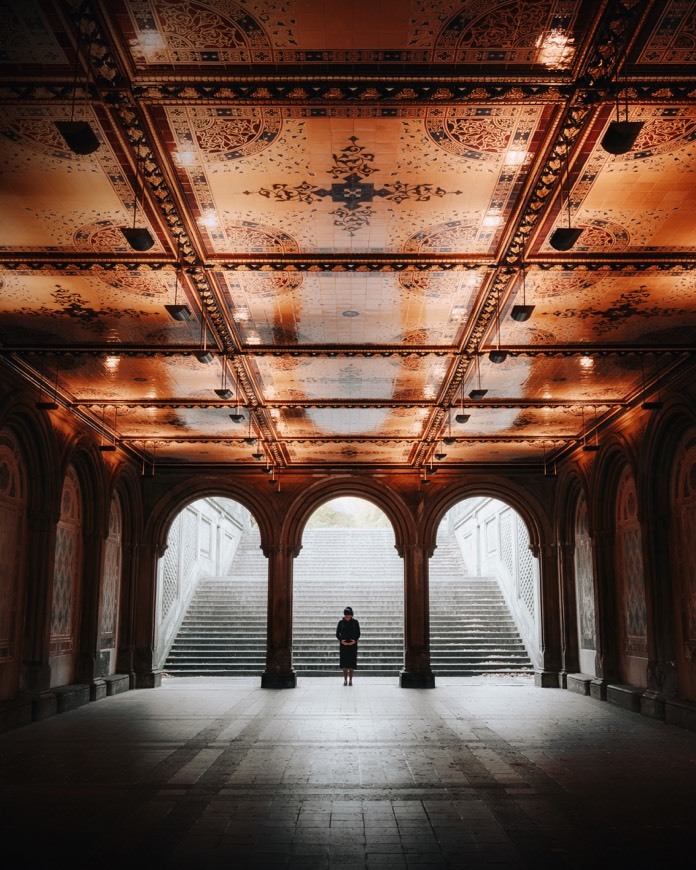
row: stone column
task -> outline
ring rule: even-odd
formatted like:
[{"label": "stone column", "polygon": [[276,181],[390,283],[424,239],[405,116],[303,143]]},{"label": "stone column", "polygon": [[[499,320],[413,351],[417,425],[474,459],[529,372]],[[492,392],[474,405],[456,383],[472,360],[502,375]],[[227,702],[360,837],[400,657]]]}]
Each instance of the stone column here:
[{"label": "stone column", "polygon": [[618,653],[616,639],[616,596],[614,559],[615,535],[613,530],[596,530],[592,536],[593,566],[595,581],[596,656],[596,678],[592,681],[590,689],[592,697],[606,700],[607,685],[611,682],[618,682],[619,672]]},{"label": "stone column", "polygon": [[541,665],[535,672],[535,686],[556,688],[561,686],[561,622],[558,568],[558,548],[556,544],[550,544],[533,549],[534,554],[539,560],[540,594],[539,598],[540,610],[539,618]]},{"label": "stone column", "polygon": [[292,593],[293,561],[297,554],[295,550],[283,544],[274,544],[265,553],[268,559],[268,603],[266,668],[262,676],[261,687],[277,689],[296,687],[297,678],[292,666]]},{"label": "stone column", "polygon": [[161,685],[162,674],[155,657],[157,560],[163,556],[165,548],[158,551],[152,542],[145,542],[138,551],[137,573],[135,587],[133,591],[135,622],[133,628],[133,666],[135,673],[135,688],[154,688]]},{"label": "stone column", "polygon": [[134,660],[135,602],[135,592],[137,585],[138,554],[139,550],[138,545],[123,543],[122,548],[122,561],[121,588],[118,633],[117,663],[116,668],[118,673],[128,673],[130,688],[135,688],[136,680]]},{"label": "stone column", "polygon": [[574,564],[575,550],[574,542],[564,541],[558,547],[559,596],[560,608],[561,652],[561,682],[563,687],[567,687],[567,674],[579,672],[578,634],[577,627],[577,609],[575,585],[575,568]]},{"label": "stone column", "polygon": [[30,511],[28,515],[27,588],[25,631],[23,646],[23,666],[22,689],[32,694],[39,694],[49,690],[51,675],[49,656],[56,540],[58,517],[49,511]]},{"label": "stone column", "polygon": [[405,666],[400,675],[400,687],[405,688],[435,688],[435,679],[430,666],[428,555],[423,545],[407,544],[403,552],[405,580]]},{"label": "stone column", "polygon": [[647,615],[648,647],[647,687],[641,698],[641,712],[654,718],[665,718],[665,699],[677,695],[677,681],[674,639],[673,584],[672,569],[668,545],[669,537],[669,519],[665,515],[652,513],[640,524],[643,546],[645,589]]},{"label": "stone column", "polygon": [[84,552],[82,594],[80,621],[79,648],[76,666],[76,681],[90,686],[90,700],[98,700],[106,696],[106,686],[99,653],[99,633],[101,593],[103,581],[104,537],[96,531],[88,531],[83,536]]}]

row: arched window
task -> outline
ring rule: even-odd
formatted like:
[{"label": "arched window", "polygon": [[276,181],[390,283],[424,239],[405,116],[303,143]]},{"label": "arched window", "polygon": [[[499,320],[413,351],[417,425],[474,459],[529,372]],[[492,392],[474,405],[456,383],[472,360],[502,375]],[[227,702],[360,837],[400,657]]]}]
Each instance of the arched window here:
[{"label": "arched window", "polygon": [[595,675],[595,661],[596,639],[594,587],[594,578],[587,503],[584,495],[580,494],[576,507],[574,541],[574,564],[580,667],[583,673]]},{"label": "arched window", "polygon": [[620,656],[622,676],[625,682],[645,686],[645,664],[628,661],[633,657],[643,658],[647,656],[647,622],[641,530],[638,515],[638,506],[635,482],[630,469],[626,467],[621,476],[617,490],[615,560],[617,582],[617,611],[619,623],[618,627],[621,641]]},{"label": "arched window", "polygon": [[[100,647],[102,651],[115,650],[117,639],[122,560],[122,516],[120,502],[117,494],[112,497],[109,520],[109,531],[105,546],[105,552],[101,602]],[[115,667],[115,661],[112,653],[108,672],[113,674]]]},{"label": "arched window", "polygon": [[79,610],[82,575],[82,518],[80,485],[75,470],[69,466],[64,483],[61,500],[61,513],[57,528],[56,539],[50,645],[51,667],[51,686],[58,686],[70,682],[74,676],[74,667],[77,649],[77,635],[79,623]]}]

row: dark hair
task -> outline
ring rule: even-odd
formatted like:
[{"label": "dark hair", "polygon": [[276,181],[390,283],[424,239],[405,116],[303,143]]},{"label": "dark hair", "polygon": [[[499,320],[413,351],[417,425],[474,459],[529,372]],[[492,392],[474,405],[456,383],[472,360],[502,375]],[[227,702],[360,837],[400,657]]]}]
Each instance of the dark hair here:
[{"label": "dark hair", "polygon": [[344,615],[346,615],[350,614],[351,616],[353,615],[353,611],[351,607],[350,608],[349,606],[344,609]]}]

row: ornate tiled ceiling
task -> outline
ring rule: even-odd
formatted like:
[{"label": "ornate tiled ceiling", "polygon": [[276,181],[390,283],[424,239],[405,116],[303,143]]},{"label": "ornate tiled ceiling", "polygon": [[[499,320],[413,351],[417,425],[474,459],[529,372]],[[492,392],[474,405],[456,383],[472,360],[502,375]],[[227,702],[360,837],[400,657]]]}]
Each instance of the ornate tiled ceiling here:
[{"label": "ornate tiled ceiling", "polygon": [[[516,0],[399,0],[334,4],[309,0],[10,0],[0,4],[0,210],[0,357],[34,384],[38,399],[53,398],[93,426],[103,441],[147,463],[292,467],[431,467],[513,463],[531,466],[568,452],[690,361],[696,324],[696,6],[682,0]],[[612,156],[600,144],[615,115],[618,94],[621,116],[643,125],[628,153]],[[88,122],[99,143],[89,155],[73,153],[55,123],[70,119]],[[583,231],[572,249],[558,251],[551,234],[568,224]],[[135,226],[149,232],[152,246],[135,251],[121,230]],[[187,305],[190,319],[173,320],[165,306]],[[534,305],[529,321],[512,319],[513,306]],[[499,348],[506,359],[496,363],[488,355]]]}]

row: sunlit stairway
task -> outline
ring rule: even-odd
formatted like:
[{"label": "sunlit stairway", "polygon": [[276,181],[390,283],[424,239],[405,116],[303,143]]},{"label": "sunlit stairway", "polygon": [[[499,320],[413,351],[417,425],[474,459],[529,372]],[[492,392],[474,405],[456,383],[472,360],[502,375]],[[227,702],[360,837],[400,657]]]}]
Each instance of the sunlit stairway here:
[{"label": "sunlit stairway", "polygon": [[[403,564],[395,549],[393,533],[390,529],[307,529],[303,537],[303,549],[294,564],[293,665],[299,675],[336,675],[338,671],[338,647],[334,631],[345,606],[350,603],[362,627],[358,661],[360,674],[397,675],[403,666]],[[165,671],[172,676],[259,675],[265,667],[267,600],[267,562],[259,548],[258,534],[250,534],[241,542],[229,577],[204,579],[200,584],[165,663]],[[430,565],[432,667],[435,674],[470,675],[497,672],[530,672],[532,666],[494,578],[468,577],[457,542],[441,537]]]},{"label": "sunlit stairway", "polygon": [[303,537],[303,549],[295,563],[294,578],[293,643],[293,662],[298,675],[335,675],[339,673],[339,648],[335,635],[337,622],[342,618],[345,606],[350,605],[360,624],[362,634],[359,643],[358,672],[385,676],[398,674],[403,665],[403,563],[394,546],[394,532],[390,529],[327,529],[307,529]]},{"label": "sunlit stairway", "polygon": [[430,634],[431,666],[435,675],[458,675],[471,676],[489,673],[533,673],[532,664],[496,579],[492,577],[469,576],[459,546],[454,537],[439,535],[437,547],[430,561],[429,572],[430,602]]},{"label": "sunlit stairway", "polygon": [[240,543],[229,576],[204,578],[199,584],[167,658],[163,671],[172,676],[237,676],[262,674],[265,666],[267,611],[267,560],[260,549],[258,532],[253,531],[246,534]]}]

